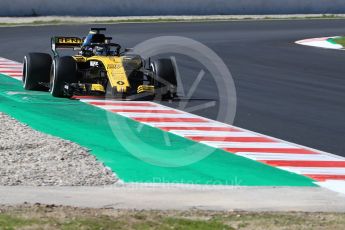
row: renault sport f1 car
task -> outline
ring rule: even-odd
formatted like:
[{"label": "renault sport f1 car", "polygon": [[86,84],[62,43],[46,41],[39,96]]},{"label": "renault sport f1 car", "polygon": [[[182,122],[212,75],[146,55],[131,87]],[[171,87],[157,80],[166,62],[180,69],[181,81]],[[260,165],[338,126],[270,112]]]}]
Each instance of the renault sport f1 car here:
[{"label": "renault sport f1 car", "polygon": [[[26,90],[43,90],[48,91],[55,97],[71,97],[77,95],[103,95],[115,97],[125,98],[131,95],[137,95],[145,97],[163,99],[172,99],[176,97],[177,84],[174,64],[170,59],[144,60],[140,55],[130,54],[127,49],[121,53],[121,45],[111,42],[112,38],[105,36],[102,32],[106,28],[91,28],[89,34],[83,39],[76,37],[52,37],[51,42],[52,56],[46,53],[30,53],[24,57],[23,74],[23,85]],[[77,55],[71,56],[59,56],[58,49],[68,48],[79,51]]]}]

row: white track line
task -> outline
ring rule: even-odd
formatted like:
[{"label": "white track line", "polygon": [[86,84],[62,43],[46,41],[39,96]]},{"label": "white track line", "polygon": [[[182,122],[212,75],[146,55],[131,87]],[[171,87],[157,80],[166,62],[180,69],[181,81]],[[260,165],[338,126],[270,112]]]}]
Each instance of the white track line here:
[{"label": "white track line", "polygon": [[326,167],[277,167],[284,170],[292,172],[299,174],[308,174],[327,175],[345,175],[345,168],[338,168],[334,167],[330,168]]},{"label": "white track line", "polygon": [[157,113],[141,113],[123,112],[117,112],[117,114],[127,117],[132,118],[169,118],[177,118],[175,119],[184,118],[197,118],[197,116],[190,114],[181,113],[175,114]]},{"label": "white track line", "polygon": [[267,160],[284,160],[305,161],[343,161],[343,159],[336,158],[334,157],[321,154],[292,154],[286,153],[288,154],[280,153],[271,154],[269,153],[254,153],[250,152],[252,153],[238,153],[236,154],[242,156],[255,160],[260,160],[258,161]]},{"label": "white track line", "polygon": [[[197,122],[193,123],[187,122],[172,122],[174,123],[168,122],[143,122],[144,124],[155,127],[159,128],[160,127],[180,127],[192,127],[190,128],[197,127],[206,127],[204,126],[211,127],[225,127],[221,125],[221,124],[209,122],[210,121],[207,121],[203,122]],[[231,126],[226,126],[229,127]]]},{"label": "white track line", "polygon": [[207,131],[189,130],[184,131],[178,130],[173,130],[169,132],[176,134],[177,135],[189,137],[197,136],[210,137],[259,137],[256,135],[251,133],[245,132],[234,132],[228,131],[230,132],[214,131]]},{"label": "white track line", "polygon": [[150,110],[154,111],[157,110],[164,110],[169,111],[172,109],[158,107],[154,106],[155,107],[139,106],[129,106],[123,107],[125,106],[115,106],[110,105],[106,106],[96,106],[106,110],[141,110],[145,111]]},{"label": "white track line", "polygon": [[249,143],[243,142],[232,142],[212,141],[201,141],[201,143],[214,147],[219,148],[278,148],[282,149],[287,148],[298,148],[289,145],[285,143],[271,143],[253,142]]}]

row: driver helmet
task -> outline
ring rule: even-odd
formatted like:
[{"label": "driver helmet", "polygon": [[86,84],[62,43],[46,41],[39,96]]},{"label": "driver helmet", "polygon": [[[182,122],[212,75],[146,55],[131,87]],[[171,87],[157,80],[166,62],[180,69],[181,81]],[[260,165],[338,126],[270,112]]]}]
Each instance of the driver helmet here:
[{"label": "driver helmet", "polygon": [[[90,32],[84,40],[84,41],[81,47],[82,48],[82,52],[85,56],[102,55],[104,52],[104,48],[101,46],[97,46],[98,43],[99,44],[105,44],[106,38],[104,34],[99,34],[91,32]],[[95,44],[96,46],[94,46]]]},{"label": "driver helmet", "polygon": [[82,47],[87,46],[89,46],[93,44],[104,44],[106,40],[106,38],[104,34],[95,34],[91,33],[89,34],[88,34],[84,41],[82,45]]}]

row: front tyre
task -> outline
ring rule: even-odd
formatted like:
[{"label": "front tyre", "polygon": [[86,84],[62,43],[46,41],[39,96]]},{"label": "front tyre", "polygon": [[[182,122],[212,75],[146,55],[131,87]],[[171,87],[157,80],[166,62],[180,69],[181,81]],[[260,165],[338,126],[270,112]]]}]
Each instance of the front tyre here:
[{"label": "front tyre", "polygon": [[52,63],[52,59],[50,55],[45,53],[30,53],[25,56],[24,55],[23,68],[23,78],[22,76],[23,85],[24,89],[29,90],[36,90],[47,91],[48,89],[46,86],[48,85],[50,77],[50,71]]},{"label": "front tyre", "polygon": [[51,70],[50,89],[50,93],[55,97],[70,97],[73,95],[67,95],[65,92],[65,85],[71,83],[76,83],[77,81],[77,66],[75,60],[70,56],[66,56],[62,57],[58,57],[54,59]]},{"label": "front tyre", "polygon": [[154,75],[154,82],[156,98],[165,100],[166,99],[172,99],[176,97],[177,97],[177,81],[174,64],[173,63],[171,59],[159,59],[151,63],[151,69]]}]

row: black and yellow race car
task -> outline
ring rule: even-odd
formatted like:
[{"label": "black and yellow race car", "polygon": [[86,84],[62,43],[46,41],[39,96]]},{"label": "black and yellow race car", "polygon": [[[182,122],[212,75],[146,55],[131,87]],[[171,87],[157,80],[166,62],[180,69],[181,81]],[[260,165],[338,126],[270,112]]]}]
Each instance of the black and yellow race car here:
[{"label": "black and yellow race car", "polygon": [[[176,91],[177,85],[175,67],[171,59],[144,60],[141,56],[129,53],[129,48],[121,52],[121,45],[111,42],[112,38],[105,36],[102,32],[106,28],[91,28],[90,32],[85,38],[71,37],[52,37],[51,41],[53,55],[45,53],[29,53],[24,57],[23,74],[23,85],[26,90],[43,90],[48,91],[55,97],[71,97],[77,95],[102,95],[114,97],[125,98],[132,96],[132,98],[146,98],[171,99],[177,97]],[[59,56],[58,49],[68,48],[78,51],[78,55],[68,56]]]}]

